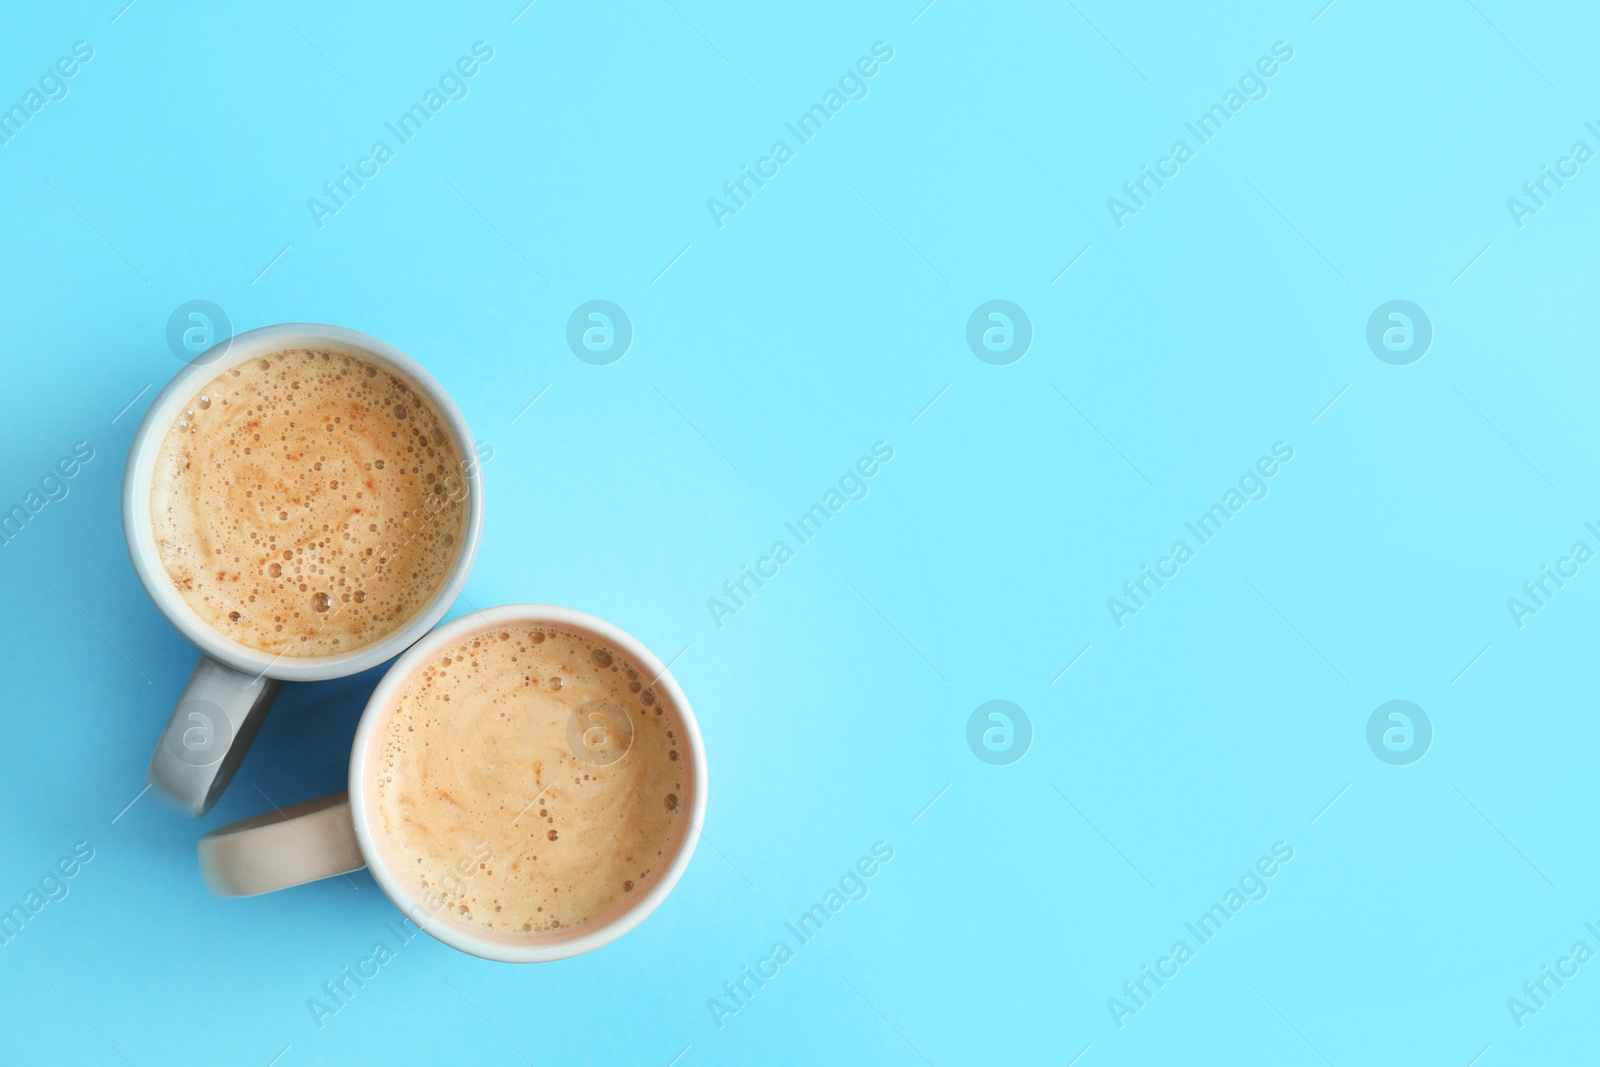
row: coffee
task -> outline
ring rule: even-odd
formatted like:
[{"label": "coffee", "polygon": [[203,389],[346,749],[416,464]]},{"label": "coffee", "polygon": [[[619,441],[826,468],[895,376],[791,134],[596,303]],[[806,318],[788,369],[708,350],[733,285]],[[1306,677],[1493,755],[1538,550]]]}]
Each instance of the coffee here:
[{"label": "coffee", "polygon": [[613,645],[558,627],[522,623],[488,627],[452,643],[411,672],[380,726],[366,786],[375,833],[388,867],[429,910],[477,930],[516,939],[540,939],[581,926],[644,894],[680,833],[689,801],[683,789],[690,752],[684,725],[647,672]]},{"label": "coffee", "polygon": [[358,649],[386,638],[422,609],[451,570],[462,544],[467,515],[462,458],[443,418],[415,388],[382,365],[331,351],[289,350],[224,370],[192,399],[165,435],[151,485],[151,516],[161,560],[177,592],[208,626],[251,648],[288,657],[319,657]]}]

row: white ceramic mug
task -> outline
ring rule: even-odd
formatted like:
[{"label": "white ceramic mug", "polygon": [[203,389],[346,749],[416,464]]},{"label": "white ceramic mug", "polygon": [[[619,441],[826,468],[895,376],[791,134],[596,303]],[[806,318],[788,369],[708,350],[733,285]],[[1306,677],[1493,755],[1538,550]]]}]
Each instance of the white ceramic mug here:
[{"label": "white ceramic mug", "polygon": [[[188,814],[200,817],[211,808],[238,768],[283,682],[325,680],[362,672],[396,656],[431,629],[449,610],[469,572],[479,543],[483,506],[482,482],[473,438],[463,417],[441,386],[417,363],[385,342],[346,328],[295,322],[243,332],[195,357],[155,398],[133,437],[123,483],[123,525],[130,556],[139,579],[158,608],[179,631],[202,650],[201,658],[151,759],[148,778],[160,800]],[[151,485],[164,438],[185,407],[212,379],[238,364],[294,348],[339,352],[387,369],[424,396],[438,412],[464,467],[454,494],[464,494],[468,518],[456,561],[441,583],[406,623],[382,640],[355,650],[319,657],[291,657],[270,654],[239,643],[205,623],[175,589],[158,553],[151,517]]]},{"label": "white ceramic mug", "polygon": [[[368,701],[356,732],[349,766],[348,791],[225,826],[202,837],[198,847],[201,871],[210,890],[220,896],[251,896],[355,871],[366,866],[388,897],[425,932],[448,945],[482,958],[517,963],[544,962],[566,958],[601,947],[635,927],[664,900],[689,864],[705,816],[708,778],[702,736],[684,693],[659,659],[637,640],[610,623],[568,608],[522,604],[484,609],[456,619],[423,638],[392,665]],[[609,911],[580,926],[532,935],[499,934],[450,915],[439,900],[417,895],[409,880],[398,879],[371,796],[384,723],[413,674],[439,652],[477,633],[513,624],[551,626],[587,635],[598,643],[619,649],[651,675],[659,699],[676,713],[682,725],[686,798],[680,800],[674,834],[663,850],[659,873],[641,894],[630,895]]]}]

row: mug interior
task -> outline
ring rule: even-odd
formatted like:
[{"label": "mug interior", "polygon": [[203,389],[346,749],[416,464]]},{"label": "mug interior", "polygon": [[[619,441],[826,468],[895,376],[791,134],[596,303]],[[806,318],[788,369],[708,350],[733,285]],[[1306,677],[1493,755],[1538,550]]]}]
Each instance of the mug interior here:
[{"label": "mug interior", "polygon": [[[448,610],[470,569],[479,541],[482,512],[482,481],[473,438],[459,410],[439,385],[419,364],[382,341],[345,328],[315,324],[286,324],[247,331],[217,345],[174,376],[153,401],[134,436],[124,477],[123,494],[124,530],[133,564],[143,586],[162,613],[202,651],[240,670],[283,680],[318,680],[354,674],[388,660],[427,632]],[[190,401],[213,379],[249,360],[296,348],[333,352],[378,365],[408,384],[433,407],[464,464],[461,478],[466,494],[466,516],[455,559],[440,583],[407,620],[383,638],[359,647],[325,656],[292,656],[266,652],[241,643],[209,625],[176,591],[159,555],[152,523],[150,497],[156,464],[166,435]]]},{"label": "mug interior", "polygon": [[[650,651],[622,630],[584,613],[542,605],[514,605],[481,610],[452,621],[414,645],[388,671],[366,706],[356,734],[350,765],[349,794],[357,838],[371,873],[391,900],[425,932],[448,945],[480,957],[507,962],[543,962],[570,957],[603,946],[637,925],[664,900],[688,865],[704,818],[707,781],[703,743],[696,721],[678,684]],[[395,871],[402,863],[386,833],[375,789],[386,721],[417,674],[437,655],[465,640],[509,626],[530,625],[574,632],[619,652],[647,678],[681,732],[682,790],[670,834],[648,878],[634,891],[581,924],[552,931],[516,932],[491,928],[454,915],[437,898],[429,899],[412,877],[398,878]]]}]

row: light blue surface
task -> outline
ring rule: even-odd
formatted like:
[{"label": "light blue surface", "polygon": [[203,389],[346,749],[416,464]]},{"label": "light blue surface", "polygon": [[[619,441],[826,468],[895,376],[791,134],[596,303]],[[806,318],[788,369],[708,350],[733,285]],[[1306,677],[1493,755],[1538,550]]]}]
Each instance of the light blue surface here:
[{"label": "light blue surface", "polygon": [[[6,658],[0,905],[17,904],[78,841],[94,854],[0,951],[0,1063],[617,1063],[1494,1064],[1576,1062],[1592,1048],[1600,963],[1532,1001],[1521,990],[1580,941],[1599,952],[1592,687],[1600,563],[1586,565],[1519,627],[1506,602],[1580,540],[1598,550],[1594,275],[1600,180],[1590,162],[1519,226],[1506,200],[1595,134],[1594,14],[1577,5],[1335,3],[1211,5],[737,4],[700,0],[452,5],[449,13],[266,0],[235,6],[116,0],[20,9],[0,37],[0,104],[18,100],[80,40],[94,55],[0,150],[5,386],[0,392],[0,506],[18,504],[78,441],[94,455],[0,552]],[[396,913],[366,874],[243,902],[208,897],[196,872],[195,837],[225,822],[342,787],[354,723],[379,674],[287,689],[227,796],[198,823],[138,799],[148,756],[196,657],[138,587],[123,546],[117,498],[128,440],[151,395],[180,365],[164,340],[169,314],[193,298],[222,305],[238,329],[294,319],[338,323],[383,337],[430,367],[490,449],[483,550],[456,612],[517,600],[570,605],[616,622],[670,660],[704,730],[713,782],[704,840],[679,888],[644,926],[594,955],[548,966],[491,965],[418,937],[319,1029],[306,1003],[372,951]],[[595,367],[567,349],[567,317],[591,299],[625,308],[635,332],[625,359]],[[1391,299],[1419,304],[1434,328],[1425,359],[1397,367],[1367,347],[1368,315]],[[968,316],[992,299],[1023,307],[1034,336],[1021,361],[991,366],[967,347]],[[1367,747],[1368,717],[1390,699],[1422,707],[1434,734],[1421,761],[1393,766]],[[1024,708],[1033,738],[1021,761],[991,766],[968,749],[968,717],[992,699]],[[784,531],[881,440],[894,457],[804,546]],[[384,130],[480,40],[494,54],[406,145]],[[808,944],[785,930],[879,841],[894,855]],[[894,54],[806,145],[785,130],[881,40]],[[1186,929],[1280,841],[1294,853],[1206,945]],[[1185,129],[1278,43],[1294,52],[1206,145]],[[1185,530],[1281,442],[1294,453],[1208,544]],[[1106,202],[1180,138],[1194,154],[1119,230]],[[782,138],[794,156],[719,229],[706,202]],[[306,202],[381,139],[395,154],[319,229]],[[795,555],[720,627],[706,603],[782,538]],[[1183,539],[1194,555],[1119,629],[1106,602]],[[795,957],[720,1026],[707,1002],[784,939]],[[1181,939],[1195,955],[1148,1001],[1121,991]]]}]

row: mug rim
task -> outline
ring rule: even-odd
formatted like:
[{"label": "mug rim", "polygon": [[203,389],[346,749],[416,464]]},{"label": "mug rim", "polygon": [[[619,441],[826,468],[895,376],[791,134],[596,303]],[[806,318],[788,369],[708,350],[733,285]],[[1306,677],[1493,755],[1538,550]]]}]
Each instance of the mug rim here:
[{"label": "mug rim", "polygon": [[[509,963],[551,962],[590,952],[612,942],[640,924],[665,900],[686,870],[697,845],[706,810],[708,777],[702,734],[686,696],[668,669],[643,643],[611,623],[575,609],[526,603],[483,608],[449,621],[412,646],[389,668],[365,707],[355,734],[349,767],[348,796],[357,842],[370,873],[391,902],[424,932],[447,945],[480,958]],[[434,652],[469,633],[513,623],[555,625],[586,632],[623,650],[658,679],[652,684],[668,697],[681,722],[690,758],[693,798],[685,813],[690,821],[675,854],[651,887],[611,920],[568,939],[548,944],[515,944],[477,935],[441,918],[393,875],[377,842],[365,786],[368,757],[379,734],[379,725],[415,669]]]},{"label": "mug rim", "polygon": [[[386,662],[427,633],[451,608],[475,560],[482,530],[483,484],[474,439],[462,414],[446,391],[420,364],[384,341],[352,329],[326,324],[298,322],[257,327],[220,341],[175,374],[151,402],[131,440],[122,485],[122,518],[127,549],[140,583],[163,616],[206,655],[240,671],[284,681],[324,680],[352,675]],[[410,620],[385,638],[359,648],[326,656],[298,657],[263,652],[232,639],[205,622],[174,589],[156,548],[148,498],[160,445],[182,406],[208,381],[249,359],[297,348],[328,348],[384,365],[424,395],[440,415],[466,466],[461,475],[467,488],[467,517],[460,550],[449,571]]]}]

